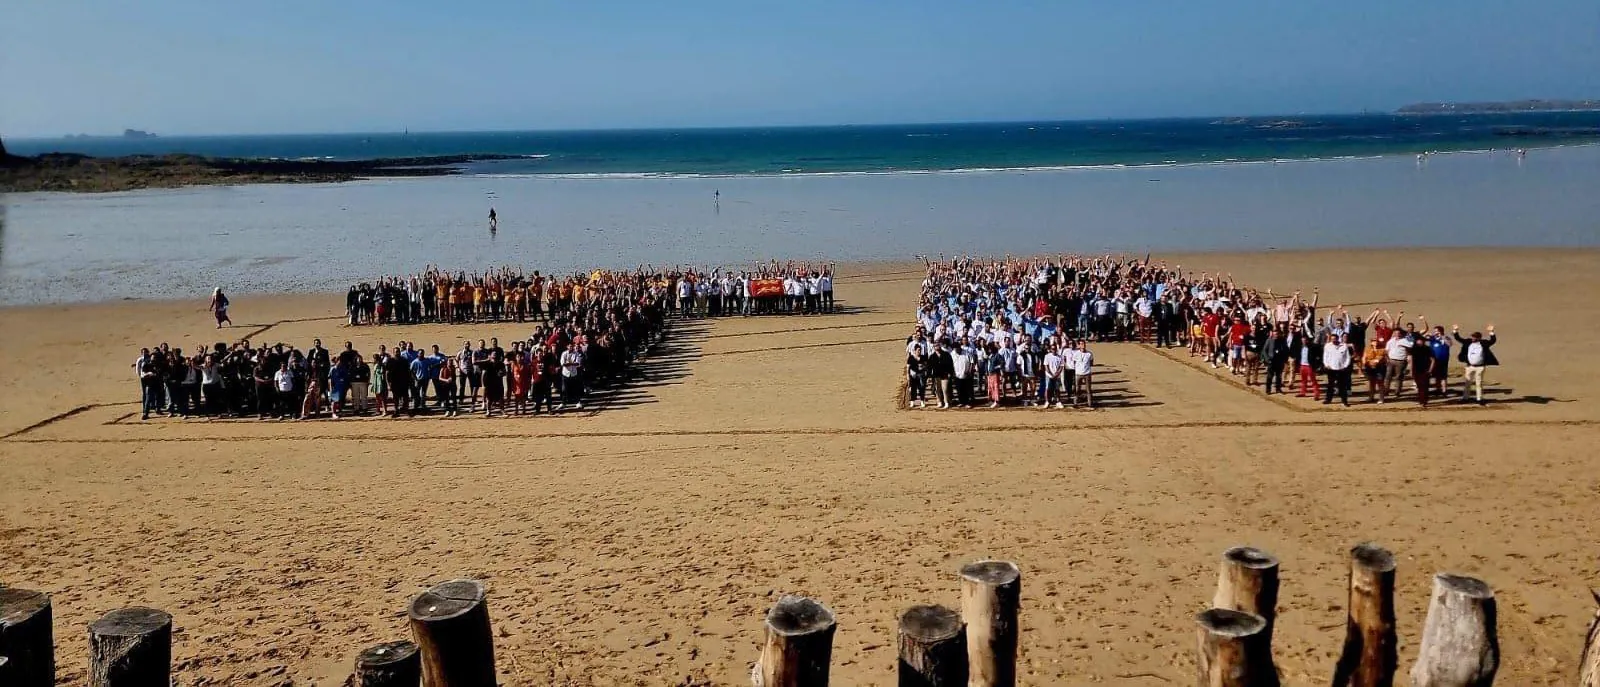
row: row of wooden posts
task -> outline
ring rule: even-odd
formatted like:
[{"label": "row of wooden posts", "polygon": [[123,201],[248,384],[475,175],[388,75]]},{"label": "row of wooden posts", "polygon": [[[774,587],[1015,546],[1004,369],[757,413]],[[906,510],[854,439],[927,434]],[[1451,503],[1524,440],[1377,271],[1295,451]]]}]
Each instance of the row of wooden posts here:
[{"label": "row of wooden posts", "polygon": [[[1014,562],[986,560],[969,564],[960,569],[960,609],[918,604],[901,613],[898,629],[898,683],[903,687],[1007,687],[1015,685],[1022,573]],[[394,641],[370,647],[357,656],[352,683],[371,687],[495,687],[496,673],[492,633],[484,586],[476,580],[453,580],[437,585],[413,598],[407,613],[414,641]],[[1279,594],[1279,560],[1257,548],[1237,547],[1224,552],[1211,608],[1196,615],[1199,687],[1278,687],[1280,678],[1272,656],[1272,640]],[[1499,666],[1496,607],[1492,589],[1479,579],[1444,573],[1436,575],[1416,661],[1408,673],[1412,687],[1485,687],[1492,685]],[[1333,687],[1390,687],[1399,669],[1394,599],[1396,562],[1391,552],[1367,543],[1351,549],[1345,645],[1332,677]],[[777,601],[766,616],[764,641],[750,678],[757,687],[823,687],[828,686],[836,616],[826,605],[808,597],[787,596]],[[89,625],[91,687],[166,687],[171,684],[172,616],[159,610],[135,607],[112,611]],[[0,687],[46,687],[56,684],[51,602],[47,594],[29,590],[0,587]],[[1580,663],[1579,687],[1600,687],[1600,615],[1598,611],[1588,631]]]}]

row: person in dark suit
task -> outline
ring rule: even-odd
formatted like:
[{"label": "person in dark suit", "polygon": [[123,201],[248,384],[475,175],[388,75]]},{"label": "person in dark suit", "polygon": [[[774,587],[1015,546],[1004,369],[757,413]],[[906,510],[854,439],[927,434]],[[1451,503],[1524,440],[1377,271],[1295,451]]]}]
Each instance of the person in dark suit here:
[{"label": "person in dark suit", "polygon": [[1486,326],[1487,336],[1479,332],[1473,332],[1470,337],[1462,338],[1458,325],[1452,325],[1452,336],[1460,344],[1457,359],[1465,365],[1465,385],[1462,392],[1462,401],[1467,400],[1469,392],[1473,393],[1478,404],[1484,406],[1483,391],[1485,369],[1490,366],[1498,366],[1499,362],[1492,349],[1497,341],[1494,325]]},{"label": "person in dark suit", "polygon": [[1280,323],[1265,344],[1262,356],[1266,364],[1266,376],[1264,387],[1267,394],[1284,394],[1283,383],[1284,371],[1297,347],[1291,344],[1288,325]]},{"label": "person in dark suit", "polygon": [[1177,320],[1176,307],[1170,297],[1165,294],[1154,303],[1154,317],[1156,329],[1156,347],[1165,348],[1175,344],[1175,330],[1180,324]]},{"label": "person in dark suit", "polygon": [[954,390],[951,385],[953,374],[953,364],[948,340],[941,339],[938,343],[937,348],[928,362],[928,370],[938,403],[938,408],[947,409],[952,405]]}]

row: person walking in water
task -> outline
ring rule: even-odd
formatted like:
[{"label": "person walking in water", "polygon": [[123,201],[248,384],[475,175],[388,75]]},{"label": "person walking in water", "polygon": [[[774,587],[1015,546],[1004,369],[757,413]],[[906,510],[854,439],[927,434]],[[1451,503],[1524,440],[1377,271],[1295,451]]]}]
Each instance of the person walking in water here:
[{"label": "person walking in water", "polygon": [[495,208],[491,206],[488,214],[489,226],[491,231],[497,231],[497,214]]},{"label": "person walking in water", "polygon": [[216,321],[216,328],[221,329],[224,323],[232,324],[227,312],[230,303],[219,287],[215,287],[208,307],[214,314]]}]

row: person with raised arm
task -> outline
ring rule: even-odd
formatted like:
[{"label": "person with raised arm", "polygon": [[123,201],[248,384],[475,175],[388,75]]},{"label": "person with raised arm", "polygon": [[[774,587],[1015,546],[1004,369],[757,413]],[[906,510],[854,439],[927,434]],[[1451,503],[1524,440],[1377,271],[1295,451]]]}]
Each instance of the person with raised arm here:
[{"label": "person with raised arm", "polygon": [[1470,337],[1462,338],[1459,325],[1452,325],[1452,336],[1460,346],[1457,359],[1465,365],[1464,376],[1464,385],[1461,398],[1464,402],[1471,392],[1480,406],[1485,404],[1483,397],[1484,378],[1487,367],[1498,366],[1499,362],[1492,349],[1497,341],[1494,324],[1486,325],[1487,337],[1481,332],[1473,332]]}]

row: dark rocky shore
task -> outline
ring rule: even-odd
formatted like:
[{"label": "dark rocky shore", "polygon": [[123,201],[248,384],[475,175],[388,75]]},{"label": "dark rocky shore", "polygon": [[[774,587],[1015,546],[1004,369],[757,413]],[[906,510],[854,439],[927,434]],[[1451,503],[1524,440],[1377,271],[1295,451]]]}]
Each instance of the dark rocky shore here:
[{"label": "dark rocky shore", "polygon": [[67,153],[51,153],[30,157],[9,155],[0,141],[0,192],[58,191],[63,192],[106,192],[202,185],[224,185],[270,183],[312,183],[341,182],[365,178],[442,176],[460,173],[462,165],[473,162],[517,158],[504,155],[462,155],[362,160],[354,161],[211,158],[181,154],[103,158]]}]

